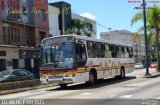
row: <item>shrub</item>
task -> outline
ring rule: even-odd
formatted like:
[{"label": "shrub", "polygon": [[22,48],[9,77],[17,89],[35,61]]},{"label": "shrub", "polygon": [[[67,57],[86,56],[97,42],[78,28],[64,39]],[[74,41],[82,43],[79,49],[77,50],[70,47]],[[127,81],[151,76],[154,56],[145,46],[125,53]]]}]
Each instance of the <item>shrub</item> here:
[{"label": "shrub", "polygon": [[31,87],[40,85],[40,81],[38,80],[25,80],[27,81],[22,81],[10,82],[4,83],[0,83],[0,91],[3,90],[10,90],[14,89],[23,88]]}]

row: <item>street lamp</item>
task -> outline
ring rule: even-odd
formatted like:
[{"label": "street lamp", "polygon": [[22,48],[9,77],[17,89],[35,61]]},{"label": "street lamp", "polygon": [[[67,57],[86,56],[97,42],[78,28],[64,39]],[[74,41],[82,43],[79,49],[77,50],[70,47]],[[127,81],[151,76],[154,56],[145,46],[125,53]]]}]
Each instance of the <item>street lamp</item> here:
[{"label": "street lamp", "polygon": [[146,21],[146,10],[145,12],[146,7],[145,0],[143,0],[143,5],[142,3],[143,7],[143,11],[144,21],[144,30],[145,44],[145,56],[146,70],[146,75],[149,75],[148,62],[148,49],[147,38],[147,34]]}]

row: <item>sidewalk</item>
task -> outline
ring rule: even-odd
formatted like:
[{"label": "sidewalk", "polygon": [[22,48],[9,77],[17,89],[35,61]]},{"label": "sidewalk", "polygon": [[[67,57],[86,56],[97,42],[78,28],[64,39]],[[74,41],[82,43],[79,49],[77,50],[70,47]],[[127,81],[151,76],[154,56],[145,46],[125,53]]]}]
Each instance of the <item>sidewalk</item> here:
[{"label": "sidewalk", "polygon": [[30,90],[43,89],[41,88],[53,87],[56,85],[52,84],[48,84],[46,85],[35,86],[33,87],[21,88],[10,90],[4,90],[0,91],[0,95],[3,95],[15,93],[22,92]]},{"label": "sidewalk", "polygon": [[138,78],[152,78],[160,76],[160,72],[157,72],[156,68],[149,68],[149,71],[150,75],[145,75],[146,73],[146,69],[145,68],[143,69],[135,69],[134,72],[131,73],[126,76],[136,76]]}]

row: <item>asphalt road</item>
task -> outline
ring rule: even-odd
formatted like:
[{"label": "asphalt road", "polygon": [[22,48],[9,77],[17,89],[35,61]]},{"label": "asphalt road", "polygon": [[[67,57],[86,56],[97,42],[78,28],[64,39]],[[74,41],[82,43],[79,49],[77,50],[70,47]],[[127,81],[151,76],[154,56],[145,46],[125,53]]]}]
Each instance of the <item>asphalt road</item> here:
[{"label": "asphalt road", "polygon": [[[33,100],[34,99],[38,99],[38,102],[34,103],[36,105],[36,104],[55,105],[160,105],[160,101],[156,100],[157,99],[160,99],[160,90],[159,92],[160,86],[160,77],[154,78],[137,78],[134,76],[129,75],[126,79],[120,80],[112,79],[114,78],[103,80],[99,80],[97,84],[94,86],[89,86],[85,84],[78,84],[69,86],[67,89],[63,90],[58,87],[59,86],[41,89],[12,94],[0,96],[1,101],[4,101],[3,104],[5,104],[5,100],[7,105],[9,104],[6,99],[13,99],[17,100],[24,99],[29,99]],[[149,100],[145,100],[147,99],[151,99]],[[152,99],[156,99],[155,100],[151,100]],[[25,105],[29,105],[28,103]]]}]

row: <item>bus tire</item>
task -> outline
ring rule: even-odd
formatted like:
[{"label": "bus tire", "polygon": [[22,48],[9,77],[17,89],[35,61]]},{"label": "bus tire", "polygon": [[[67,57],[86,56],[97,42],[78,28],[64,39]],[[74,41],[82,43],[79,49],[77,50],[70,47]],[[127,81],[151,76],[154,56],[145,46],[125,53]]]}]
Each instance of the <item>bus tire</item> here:
[{"label": "bus tire", "polygon": [[97,74],[95,70],[91,70],[89,74],[89,85],[91,85],[91,86],[96,84],[97,80]]},{"label": "bus tire", "polygon": [[63,89],[67,88],[67,84],[59,84],[60,88]]},{"label": "bus tire", "polygon": [[120,75],[120,79],[125,79],[126,78],[125,69],[124,67],[121,67]]}]

